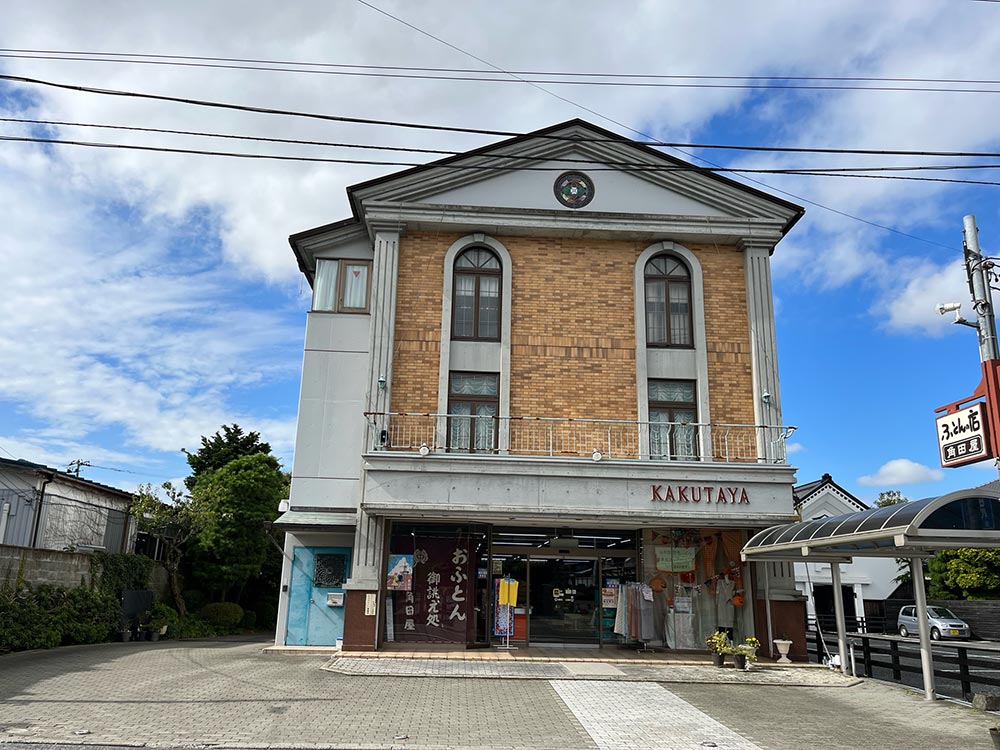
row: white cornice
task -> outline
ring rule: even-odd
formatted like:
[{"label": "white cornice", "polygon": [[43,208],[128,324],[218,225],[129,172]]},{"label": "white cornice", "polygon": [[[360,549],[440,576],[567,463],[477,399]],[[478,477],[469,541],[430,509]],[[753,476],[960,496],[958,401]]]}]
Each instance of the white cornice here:
[{"label": "white cornice", "polygon": [[373,201],[365,203],[365,222],[370,228],[385,223],[404,224],[410,230],[448,231],[470,233],[479,231],[494,235],[575,236],[618,238],[626,237],[653,240],[668,238],[679,241],[698,242],[711,241],[733,243],[748,239],[759,240],[773,247],[781,238],[784,221],[767,218],[687,216],[612,213],[591,211],[567,212],[559,210],[424,204]]},{"label": "white cornice", "polygon": [[[565,169],[603,168],[610,164],[625,162],[636,167],[622,166],[621,171],[734,216],[771,219],[783,227],[797,214],[793,209],[741,185],[698,171],[693,165],[639,148],[629,142],[593,142],[594,132],[580,125],[573,125],[558,133],[564,140],[555,140],[550,137],[530,138],[493,148],[486,154],[472,154],[443,166],[428,166],[351,192],[352,201],[360,213],[366,213],[371,202],[420,201],[430,196],[489,179],[546,161],[557,160],[572,153],[574,158],[593,159],[593,163],[566,162]],[[672,161],[679,167],[676,171],[663,171]],[[651,167],[658,171],[642,170]]]},{"label": "white cornice", "polygon": [[761,483],[793,486],[795,468],[784,464],[758,464],[711,462],[602,461],[516,456],[490,456],[484,457],[448,454],[432,454],[426,457],[390,451],[365,453],[363,457],[365,469],[370,472],[420,472],[456,475],[487,475],[590,478],[636,480],[658,483],[687,483],[713,485],[730,483],[747,484]]}]

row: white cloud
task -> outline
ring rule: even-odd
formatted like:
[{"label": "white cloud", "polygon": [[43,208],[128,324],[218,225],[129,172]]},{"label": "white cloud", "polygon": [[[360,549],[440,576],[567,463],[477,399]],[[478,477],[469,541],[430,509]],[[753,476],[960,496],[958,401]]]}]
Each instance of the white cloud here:
[{"label": "white cloud", "polygon": [[877,487],[891,487],[909,484],[916,484],[941,480],[945,476],[940,469],[933,469],[908,459],[901,458],[891,460],[882,465],[875,474],[858,477],[858,483],[864,486]]},{"label": "white cloud", "polygon": [[786,444],[786,453],[790,455],[791,454],[802,452],[808,449],[802,444],[797,442],[791,442]]},{"label": "white cloud", "polygon": [[[95,455],[114,430],[119,444],[102,449],[125,457],[174,452],[232,420],[260,431],[283,456],[292,450],[294,407],[269,408],[248,397],[278,380],[293,380],[301,361],[301,279],[285,240],[289,233],[348,216],[345,186],[395,169],[6,144],[0,147],[0,357],[0,399],[42,426],[9,435],[42,457],[63,460],[78,447]],[[671,73],[921,76],[966,78],[1000,65],[1000,27],[991,8],[960,8],[930,0],[845,0],[803,8],[798,0],[770,0],[765,14],[753,3],[727,3],[723,20],[715,3],[646,3],[630,12],[615,5],[589,5],[570,15],[555,3],[474,3],[462,14],[443,1],[413,5],[385,0],[386,8],[507,68],[663,72],[666,43]],[[5,43],[10,47],[137,51],[372,64],[477,67],[468,58],[358,4],[292,5],[275,14],[273,3],[254,1],[144,5],[111,0],[99,15],[78,2],[14,3],[5,9]],[[835,146],[974,148],[995,142],[1000,97],[880,92],[765,93],[736,89],[551,87],[552,91],[631,126],[671,140],[694,139],[720,121],[752,141],[755,126],[764,141]],[[232,70],[5,59],[3,72],[73,83],[351,116],[523,131],[579,116],[626,133],[624,129],[524,84],[427,81]],[[804,222],[775,255],[775,274],[792,276],[820,292],[857,284],[891,331],[939,332],[947,325],[929,309],[936,301],[963,297],[940,257],[905,264],[884,255],[884,232],[812,206]],[[0,98],[0,110],[24,117],[318,140],[466,149],[492,138],[348,125],[19,86],[19,99]],[[873,220],[916,231],[943,222],[943,187],[867,180],[772,177],[766,183]],[[392,160],[396,155],[64,127],[52,129],[57,137],[150,145]],[[741,159],[747,166],[853,166],[883,159],[794,155]],[[3,133],[25,132],[7,123]]]}]

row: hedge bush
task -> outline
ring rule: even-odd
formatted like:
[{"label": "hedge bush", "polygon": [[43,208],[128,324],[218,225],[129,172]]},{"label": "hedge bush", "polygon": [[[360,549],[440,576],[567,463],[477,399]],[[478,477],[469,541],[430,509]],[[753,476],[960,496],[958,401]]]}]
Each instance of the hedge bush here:
[{"label": "hedge bush", "polygon": [[207,638],[214,637],[220,634],[219,630],[214,626],[198,615],[189,615],[188,617],[180,619],[176,626],[169,628],[167,633],[168,637],[172,637],[180,639],[193,638]]},{"label": "hedge bush", "polygon": [[235,603],[229,602],[218,602],[206,605],[201,610],[200,614],[202,618],[210,624],[214,626],[228,631],[238,626],[242,621],[244,614],[242,607]]},{"label": "hedge bush", "polygon": [[121,611],[117,599],[105,592],[88,588],[70,588],[43,585],[35,588],[24,585],[18,587],[0,587],[0,652],[53,647],[61,645],[84,644],[106,641],[119,626]]}]

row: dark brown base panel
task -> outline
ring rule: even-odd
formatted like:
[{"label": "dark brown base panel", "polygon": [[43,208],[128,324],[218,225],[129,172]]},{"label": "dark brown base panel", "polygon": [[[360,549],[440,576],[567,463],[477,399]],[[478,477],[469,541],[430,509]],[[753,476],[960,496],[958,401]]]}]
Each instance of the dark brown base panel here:
[{"label": "dark brown base panel", "polygon": [[350,590],[345,592],[345,617],[343,647],[343,651],[376,651],[376,632],[377,616],[365,615],[366,594],[378,594],[374,591]]},{"label": "dark brown base panel", "polygon": [[[793,642],[789,654],[791,660],[804,662],[808,660],[806,649],[806,601],[771,601],[772,639],[785,638]],[[762,642],[760,652],[763,657],[771,653],[771,644],[767,644],[767,625],[766,602],[759,598],[755,603],[755,625],[758,639]]]}]

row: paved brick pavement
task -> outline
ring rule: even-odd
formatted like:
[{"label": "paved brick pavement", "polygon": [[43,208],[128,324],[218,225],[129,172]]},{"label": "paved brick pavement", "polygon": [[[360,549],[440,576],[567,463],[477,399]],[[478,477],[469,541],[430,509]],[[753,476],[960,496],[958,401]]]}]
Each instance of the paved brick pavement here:
[{"label": "paved brick pavement", "polygon": [[892,750],[993,750],[988,728],[1000,724],[1000,715],[985,714],[947,701],[928,702],[919,694],[894,685],[866,680],[859,686],[846,690],[774,687],[763,689],[739,686],[668,685],[670,691],[766,750],[800,750],[807,747],[828,750],[857,750],[863,748]]},{"label": "paved brick pavement", "polygon": [[[384,677],[352,677],[321,671],[324,658],[266,657],[258,653],[263,644],[224,642],[122,643],[0,656],[0,724],[4,740],[173,745],[207,743],[231,746],[318,745],[341,748],[378,748],[399,747],[596,748],[593,742],[547,681],[425,680]],[[406,734],[405,742],[393,739]],[[88,729],[89,735],[73,734]]]},{"label": "paved brick pavement", "polygon": [[586,662],[508,662],[432,659],[372,659],[349,657],[335,657],[323,668],[336,673],[364,676],[486,678],[552,680],[587,679],[637,682],[741,684],[829,687],[846,687],[858,684],[861,680],[845,677],[838,672],[822,668],[787,668],[772,665],[755,667],[750,671],[740,671],[731,667],[720,669],[710,665],[690,664],[645,664]]},{"label": "paved brick pavement", "polygon": [[[549,750],[692,749],[712,746],[734,750],[799,750],[812,747],[840,750],[877,746],[882,750],[990,750],[987,727],[999,719],[941,702],[930,704],[900,689],[872,682],[845,688],[734,684],[656,684],[657,670],[704,669],[691,665],[538,663],[526,667],[564,671],[558,680],[546,673],[534,679],[456,679],[449,674],[424,680],[406,676],[357,676],[324,671],[328,657],[277,657],[260,655],[261,644],[227,639],[211,642],[171,642],[75,647],[0,657],[0,750],[56,750],[43,743],[84,744],[91,750],[113,745],[205,746],[274,748],[460,750]],[[819,670],[790,670],[822,678],[833,674]]]}]

